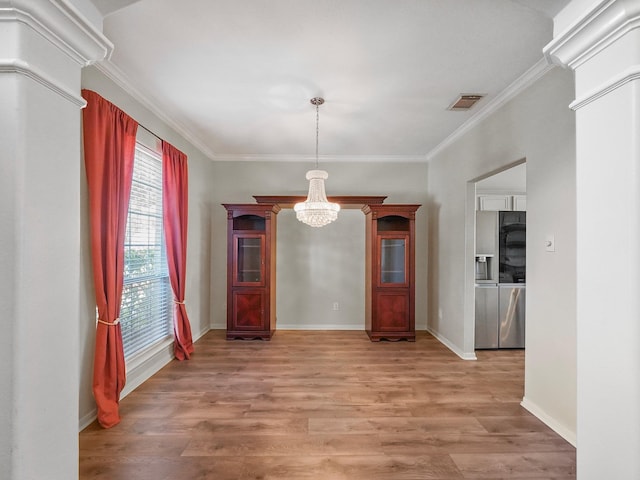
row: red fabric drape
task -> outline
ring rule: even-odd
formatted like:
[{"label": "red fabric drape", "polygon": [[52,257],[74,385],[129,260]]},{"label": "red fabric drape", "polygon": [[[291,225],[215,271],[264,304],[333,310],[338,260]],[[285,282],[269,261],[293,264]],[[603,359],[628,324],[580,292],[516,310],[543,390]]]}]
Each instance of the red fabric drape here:
[{"label": "red fabric drape", "polygon": [[168,269],[174,297],[174,333],[175,337],[174,350],[175,357],[179,360],[189,359],[194,350],[191,329],[184,302],[185,296],[186,261],[188,205],[188,168],[186,155],[168,143],[163,141],[163,213]]},{"label": "red fabric drape", "polygon": [[83,130],[85,163],[88,185],[90,216],[90,231],[95,292],[98,315],[94,361],[93,391],[97,406],[99,423],[106,428],[116,425],[120,420],[118,411],[119,397],[126,381],[124,356],[119,318],[123,284],[124,246],[126,224],[131,187],[136,138],[138,123],[118,108],[94,92],[82,89],[82,95],[87,101],[87,106],[83,111]]}]

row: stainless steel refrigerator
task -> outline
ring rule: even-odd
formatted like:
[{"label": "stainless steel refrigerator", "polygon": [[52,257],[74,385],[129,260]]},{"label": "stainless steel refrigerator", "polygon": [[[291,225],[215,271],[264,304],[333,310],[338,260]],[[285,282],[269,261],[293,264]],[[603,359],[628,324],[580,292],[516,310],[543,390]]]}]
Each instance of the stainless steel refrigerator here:
[{"label": "stainless steel refrigerator", "polygon": [[524,348],[525,344],[526,263],[526,212],[477,212],[477,233],[476,244],[484,251],[476,253],[476,318],[475,339],[476,349],[516,348]]}]

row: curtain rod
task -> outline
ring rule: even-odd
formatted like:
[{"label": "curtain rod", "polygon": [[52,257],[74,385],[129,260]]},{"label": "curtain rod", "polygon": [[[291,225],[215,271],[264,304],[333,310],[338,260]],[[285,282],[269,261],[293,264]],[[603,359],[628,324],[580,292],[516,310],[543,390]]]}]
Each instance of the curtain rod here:
[{"label": "curtain rod", "polygon": [[158,135],[148,128],[143,125],[139,123],[138,124],[139,126],[155,137],[159,140],[163,142],[164,140]]}]

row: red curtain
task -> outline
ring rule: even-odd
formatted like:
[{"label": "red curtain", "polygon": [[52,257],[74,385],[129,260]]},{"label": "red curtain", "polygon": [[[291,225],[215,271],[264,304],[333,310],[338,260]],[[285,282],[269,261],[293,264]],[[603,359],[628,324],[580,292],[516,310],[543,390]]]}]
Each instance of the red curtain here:
[{"label": "red curtain", "polygon": [[179,360],[189,359],[194,350],[191,329],[185,306],[186,257],[187,239],[188,197],[188,168],[186,155],[168,143],[163,141],[163,213],[168,269],[174,297],[174,333],[175,337],[174,350],[175,357]]},{"label": "red curtain", "polygon": [[95,292],[98,315],[94,361],[93,391],[97,406],[99,423],[106,428],[116,425],[120,420],[118,409],[120,393],[126,382],[124,356],[119,318],[123,284],[124,246],[126,224],[131,186],[138,123],[118,108],[94,92],[82,89],[82,95],[87,101],[87,106],[83,111],[83,130],[85,163],[88,186],[90,214],[90,231]]}]

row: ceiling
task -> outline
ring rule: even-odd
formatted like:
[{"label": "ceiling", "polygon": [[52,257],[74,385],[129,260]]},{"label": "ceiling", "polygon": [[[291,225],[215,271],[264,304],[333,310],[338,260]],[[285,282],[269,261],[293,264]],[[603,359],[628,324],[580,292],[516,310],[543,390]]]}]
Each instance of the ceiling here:
[{"label": "ceiling", "polygon": [[[181,0],[92,0],[104,16],[104,33],[116,47],[106,66],[143,99],[214,160],[255,159],[309,160],[315,152],[315,109],[308,100],[322,95],[326,102],[320,107],[319,148],[321,159],[362,159],[425,160],[427,154],[542,58],[542,49],[552,38],[552,18],[569,0]],[[448,106],[462,93],[487,94],[471,111],[447,111]]]}]

